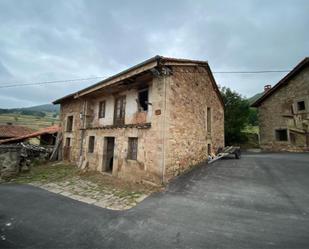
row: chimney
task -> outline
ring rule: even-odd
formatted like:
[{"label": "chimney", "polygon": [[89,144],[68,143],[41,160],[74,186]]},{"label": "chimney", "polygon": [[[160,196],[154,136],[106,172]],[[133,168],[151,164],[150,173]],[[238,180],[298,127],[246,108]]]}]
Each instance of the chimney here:
[{"label": "chimney", "polygon": [[265,85],[264,88],[264,93],[268,92],[271,88],[271,85]]}]

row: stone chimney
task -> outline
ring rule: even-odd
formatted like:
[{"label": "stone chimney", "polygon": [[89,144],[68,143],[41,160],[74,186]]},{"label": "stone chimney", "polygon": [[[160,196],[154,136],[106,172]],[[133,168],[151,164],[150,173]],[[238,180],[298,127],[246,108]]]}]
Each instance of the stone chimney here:
[{"label": "stone chimney", "polygon": [[271,85],[265,85],[264,88],[264,93],[269,91],[271,89]]}]

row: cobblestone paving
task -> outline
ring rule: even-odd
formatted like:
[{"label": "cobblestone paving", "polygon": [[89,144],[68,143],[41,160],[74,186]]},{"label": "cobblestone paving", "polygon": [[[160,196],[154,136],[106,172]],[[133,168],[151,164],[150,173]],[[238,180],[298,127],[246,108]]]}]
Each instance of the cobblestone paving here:
[{"label": "cobblestone paving", "polygon": [[84,180],[78,177],[74,177],[68,181],[49,183],[34,182],[30,184],[44,189],[54,193],[60,194],[79,201],[105,208],[115,210],[124,210],[129,209],[133,207],[148,196],[144,194],[134,193],[125,193],[118,191],[114,189],[103,188],[92,182]]}]

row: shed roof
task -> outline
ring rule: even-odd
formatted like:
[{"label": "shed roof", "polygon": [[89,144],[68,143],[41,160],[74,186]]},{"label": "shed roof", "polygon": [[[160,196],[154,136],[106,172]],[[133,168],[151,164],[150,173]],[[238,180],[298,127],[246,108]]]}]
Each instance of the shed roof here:
[{"label": "shed roof", "polygon": [[58,132],[59,130],[59,126],[57,125],[53,125],[55,126],[52,126],[40,129],[39,131],[32,131],[31,133],[27,134],[12,138],[0,140],[0,144],[9,143],[11,143],[24,140],[27,139],[40,136],[40,135],[47,134],[54,134]]},{"label": "shed roof", "polygon": [[305,66],[309,65],[309,57],[305,57],[299,64],[297,64],[295,68],[294,68],[283,78],[275,85],[269,90],[263,94],[260,98],[255,101],[251,106],[255,107],[259,107],[263,101],[264,101],[268,98],[274,93],[285,85],[287,85],[290,79],[292,78],[300,72]]},{"label": "shed roof", "polygon": [[0,137],[10,138],[15,137],[26,135],[34,132],[34,130],[30,128],[22,126],[12,125],[0,125]]}]

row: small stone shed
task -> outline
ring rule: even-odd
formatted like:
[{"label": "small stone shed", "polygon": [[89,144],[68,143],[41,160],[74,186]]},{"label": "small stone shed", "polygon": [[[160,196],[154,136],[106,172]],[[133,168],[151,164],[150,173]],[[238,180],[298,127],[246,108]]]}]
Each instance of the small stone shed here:
[{"label": "small stone shed", "polygon": [[291,71],[273,87],[267,85],[264,90],[264,95],[251,105],[258,108],[259,112],[260,140],[261,149],[272,151],[309,151],[309,58],[306,57]]},{"label": "small stone shed", "polygon": [[57,100],[53,103],[61,105],[60,123],[63,140],[63,158],[76,163],[77,165],[134,181],[148,181],[156,183],[165,182],[182,172],[192,165],[207,159],[208,154],[224,146],[224,105],[219,91],[207,61],[202,61],[156,56],[91,86]]}]

